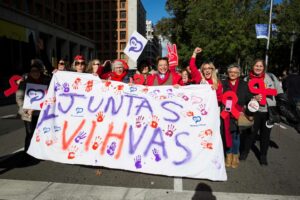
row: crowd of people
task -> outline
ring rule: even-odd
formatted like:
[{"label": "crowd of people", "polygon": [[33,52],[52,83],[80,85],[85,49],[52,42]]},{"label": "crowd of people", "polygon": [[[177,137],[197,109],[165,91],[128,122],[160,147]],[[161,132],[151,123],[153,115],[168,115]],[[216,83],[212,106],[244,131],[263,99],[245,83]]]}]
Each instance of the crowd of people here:
[{"label": "crowd of people", "polygon": [[[230,114],[230,117],[225,119],[221,118],[221,125],[220,129],[224,145],[224,153],[226,157],[225,163],[226,167],[238,168],[240,160],[246,160],[253,144],[259,135],[260,147],[260,154],[259,161],[262,166],[268,165],[268,161],[267,157],[271,131],[274,123],[278,122],[270,113],[270,109],[276,106],[276,98],[273,96],[267,96],[265,106],[258,103],[262,100],[262,94],[254,94],[250,92],[247,82],[253,79],[258,79],[262,80],[267,88],[271,88],[277,90],[277,96],[281,96],[284,92],[278,79],[272,74],[265,72],[266,68],[264,60],[258,59],[254,61],[248,76],[241,78],[241,67],[237,64],[232,64],[227,67],[227,79],[223,80],[218,79],[216,68],[212,62],[204,62],[199,69],[196,65],[196,56],[202,53],[202,48],[196,47],[191,55],[189,66],[182,68],[180,71],[170,70],[168,57],[159,57],[157,60],[157,70],[153,70],[147,61],[141,62],[137,67],[135,74],[130,78],[129,67],[124,60],[117,59],[113,61],[106,60],[102,65],[99,59],[93,59],[88,63],[82,55],[77,55],[72,63],[70,67],[66,67],[66,63],[63,59],[59,60],[52,74],[59,70],[63,71],[67,70],[82,73],[90,73],[95,75],[104,80],[110,80],[134,84],[138,84],[150,86],[171,85],[178,87],[194,84],[209,84],[216,93],[217,100],[221,109],[230,113],[231,110],[230,103],[231,99],[227,99],[224,104],[223,96],[226,92],[231,91],[236,94],[238,100],[235,108],[241,113],[239,119]],[[20,107],[20,114],[25,123],[26,133],[25,150],[27,150],[36,125],[39,113],[38,111],[28,110],[22,109],[25,87],[26,83],[50,84],[50,77],[45,75],[42,63],[33,61],[31,65],[30,71],[22,80],[18,91],[16,95],[17,103]],[[289,102],[293,102],[299,113],[300,108],[299,75],[294,74],[285,79],[284,87],[288,94]],[[250,101],[256,101],[259,106],[256,112],[247,108]],[[284,113],[291,114],[290,110],[293,109],[289,103],[289,108],[279,109],[279,112]],[[241,117],[246,118],[250,123],[246,126],[239,123]],[[244,135],[245,140],[242,146],[240,137],[243,131],[249,132]],[[299,123],[298,119],[295,123]]]}]

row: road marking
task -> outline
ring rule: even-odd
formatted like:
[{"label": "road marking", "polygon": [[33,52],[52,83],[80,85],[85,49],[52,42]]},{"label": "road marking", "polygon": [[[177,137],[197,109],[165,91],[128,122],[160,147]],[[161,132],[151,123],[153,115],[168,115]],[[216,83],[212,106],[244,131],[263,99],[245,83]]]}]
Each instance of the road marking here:
[{"label": "road marking", "polygon": [[182,178],[174,178],[174,191],[177,192],[182,192],[183,190],[183,183]]},{"label": "road marking", "polygon": [[287,129],[288,128],[280,124],[276,123],[273,125],[276,125],[283,129]]},{"label": "road marking", "polygon": [[9,115],[1,116],[0,118],[2,119],[15,118],[18,116],[15,114],[11,114]]},{"label": "road marking", "polygon": [[13,154],[24,150],[24,148],[25,147],[21,148],[17,150],[16,150],[13,152],[11,153]]}]

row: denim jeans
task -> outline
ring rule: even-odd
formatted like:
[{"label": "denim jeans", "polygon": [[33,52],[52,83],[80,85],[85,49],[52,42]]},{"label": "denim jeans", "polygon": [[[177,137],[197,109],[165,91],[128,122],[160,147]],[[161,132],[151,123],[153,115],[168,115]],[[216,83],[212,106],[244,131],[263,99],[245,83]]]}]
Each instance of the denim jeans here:
[{"label": "denim jeans", "polygon": [[233,131],[231,132],[232,138],[232,147],[227,149],[226,153],[228,154],[231,153],[235,154],[239,154],[240,142],[240,135],[238,131]]}]

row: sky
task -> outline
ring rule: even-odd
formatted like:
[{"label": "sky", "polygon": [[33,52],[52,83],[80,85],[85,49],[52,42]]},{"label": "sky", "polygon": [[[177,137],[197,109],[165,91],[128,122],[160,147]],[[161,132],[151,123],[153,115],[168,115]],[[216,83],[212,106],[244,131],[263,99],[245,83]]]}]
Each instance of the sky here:
[{"label": "sky", "polygon": [[149,20],[151,20],[155,25],[161,18],[165,17],[168,17],[169,15],[165,9],[165,6],[166,0],[141,0],[143,4],[147,14],[146,19]]},{"label": "sky", "polygon": [[[166,0],[141,0],[147,13],[146,19],[149,20],[151,20],[155,25],[161,18],[165,17],[168,17],[169,15],[165,9],[165,6]],[[274,0],[274,4],[279,3],[283,0]]]}]

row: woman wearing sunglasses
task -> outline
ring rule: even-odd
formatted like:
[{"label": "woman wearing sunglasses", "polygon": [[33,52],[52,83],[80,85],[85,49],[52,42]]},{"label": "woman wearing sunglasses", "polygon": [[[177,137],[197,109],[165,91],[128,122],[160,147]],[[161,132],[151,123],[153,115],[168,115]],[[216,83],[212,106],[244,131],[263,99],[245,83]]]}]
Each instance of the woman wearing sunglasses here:
[{"label": "woman wearing sunglasses", "polygon": [[72,71],[73,71],[77,72],[82,73],[86,72],[86,65],[84,57],[82,55],[79,55],[75,56],[75,57],[71,67]]}]

